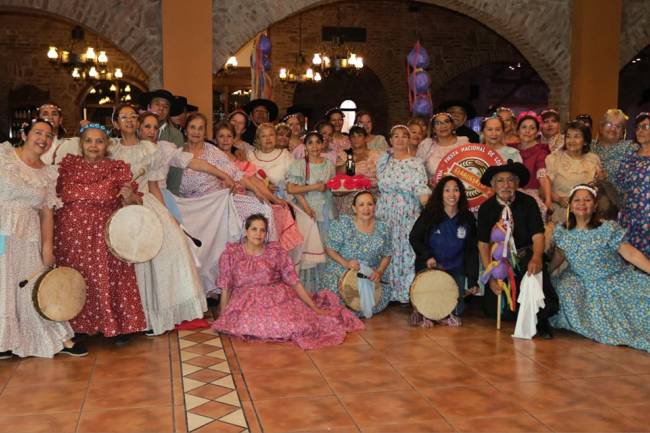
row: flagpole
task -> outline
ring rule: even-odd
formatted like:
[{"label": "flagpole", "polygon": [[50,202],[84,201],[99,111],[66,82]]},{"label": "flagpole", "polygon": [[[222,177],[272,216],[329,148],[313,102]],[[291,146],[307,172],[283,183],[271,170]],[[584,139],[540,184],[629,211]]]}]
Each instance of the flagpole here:
[{"label": "flagpole", "polygon": [[502,292],[498,292],[497,303],[497,318],[496,329],[499,330],[501,329],[501,313],[502,307],[501,309],[502,297]]}]

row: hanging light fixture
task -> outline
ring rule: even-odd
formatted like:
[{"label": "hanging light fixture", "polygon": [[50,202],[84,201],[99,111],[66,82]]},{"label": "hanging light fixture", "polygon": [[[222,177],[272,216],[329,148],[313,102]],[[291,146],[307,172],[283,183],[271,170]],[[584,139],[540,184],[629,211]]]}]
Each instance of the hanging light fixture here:
[{"label": "hanging light fixture", "polygon": [[108,66],[109,62],[109,58],[105,50],[96,51],[94,47],[90,46],[85,47],[85,51],[81,51],[85,37],[85,31],[79,26],[75,26],[71,32],[71,41],[67,49],[59,48],[53,45],[48,47],[47,58],[51,64],[64,68],[70,72],[72,78],[76,80],[87,80],[92,81],[118,79],[124,77],[120,68],[113,69]]},{"label": "hanging light fixture", "polygon": [[[302,51],[302,15],[299,15],[299,47],[295,62],[293,69],[283,66],[279,69],[278,76],[281,82],[294,84],[297,83],[320,81],[321,77],[319,73],[319,79],[316,81],[316,75],[313,68],[308,63]],[[314,56],[312,63],[316,60],[321,62],[321,59],[317,59]]]}]

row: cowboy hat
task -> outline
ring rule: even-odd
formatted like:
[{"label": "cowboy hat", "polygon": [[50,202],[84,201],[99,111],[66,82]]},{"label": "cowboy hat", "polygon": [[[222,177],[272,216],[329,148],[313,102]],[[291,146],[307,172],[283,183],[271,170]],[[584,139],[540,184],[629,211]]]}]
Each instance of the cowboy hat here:
[{"label": "cowboy hat", "polygon": [[441,103],[438,108],[439,111],[446,111],[450,108],[455,106],[460,107],[464,110],[468,119],[475,117],[477,113],[475,108],[472,104],[467,101],[463,100],[456,99],[454,100],[448,100]]},{"label": "cowboy hat", "polygon": [[508,172],[514,174],[519,178],[519,185],[523,186],[527,184],[530,178],[530,175],[528,170],[523,163],[515,162],[511,159],[508,159],[507,165],[491,166],[481,175],[480,183],[486,186],[491,186],[491,180],[497,173]]},{"label": "cowboy hat", "polygon": [[[170,105],[170,113],[174,113],[179,111],[178,106],[178,102],[176,98],[172,93],[167,90],[163,89],[159,89],[152,91],[143,93],[140,98],[140,104],[143,108],[147,108],[154,98],[161,98],[167,100]],[[181,113],[183,108],[181,107]]]},{"label": "cowboy hat", "polygon": [[268,110],[269,114],[269,121],[275,121],[278,115],[279,110],[277,105],[273,101],[266,99],[261,98],[257,99],[251,101],[244,106],[244,111],[250,115],[255,108],[259,106],[263,106]]}]

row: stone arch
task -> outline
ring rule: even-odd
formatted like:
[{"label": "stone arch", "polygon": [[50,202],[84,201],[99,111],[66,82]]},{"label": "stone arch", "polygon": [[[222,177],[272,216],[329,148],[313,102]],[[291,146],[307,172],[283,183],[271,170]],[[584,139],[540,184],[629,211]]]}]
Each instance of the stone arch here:
[{"label": "stone arch", "polygon": [[624,68],[637,54],[650,44],[650,9],[646,0],[624,0],[623,7],[621,28],[620,53],[620,69]]},{"label": "stone arch", "polygon": [[56,1],[40,0],[0,0],[0,10],[29,12],[55,16],[82,26],[99,35],[116,46],[119,50],[128,55],[141,67],[148,77],[150,87],[154,88],[162,86],[162,45],[160,0],[140,0],[136,2],[125,0],[100,2],[80,0],[60,0]]},{"label": "stone arch", "polygon": [[[480,22],[503,37],[516,47],[547,84],[550,89],[549,103],[563,111],[568,110],[570,71],[570,2],[563,0],[551,0],[541,3],[536,0],[505,0],[498,2],[487,2],[483,0],[421,0],[422,3],[440,6],[470,17]],[[290,2],[274,0],[258,0],[253,5],[235,0],[213,0],[214,10],[213,24],[214,28],[213,61],[216,69],[225,62],[229,53],[236,51],[258,33],[271,25],[292,15],[322,5],[336,2],[336,0],[297,0]]]}]

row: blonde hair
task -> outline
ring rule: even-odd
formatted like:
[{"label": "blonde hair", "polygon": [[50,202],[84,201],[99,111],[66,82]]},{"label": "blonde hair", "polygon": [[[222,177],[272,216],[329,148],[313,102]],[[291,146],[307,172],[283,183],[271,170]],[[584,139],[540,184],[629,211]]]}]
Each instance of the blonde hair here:
[{"label": "blonde hair", "polygon": [[261,133],[262,129],[271,129],[276,136],[277,139],[277,132],[273,124],[268,122],[259,125],[258,126],[255,133],[255,137],[254,140],[255,146],[259,146],[259,140]]}]

